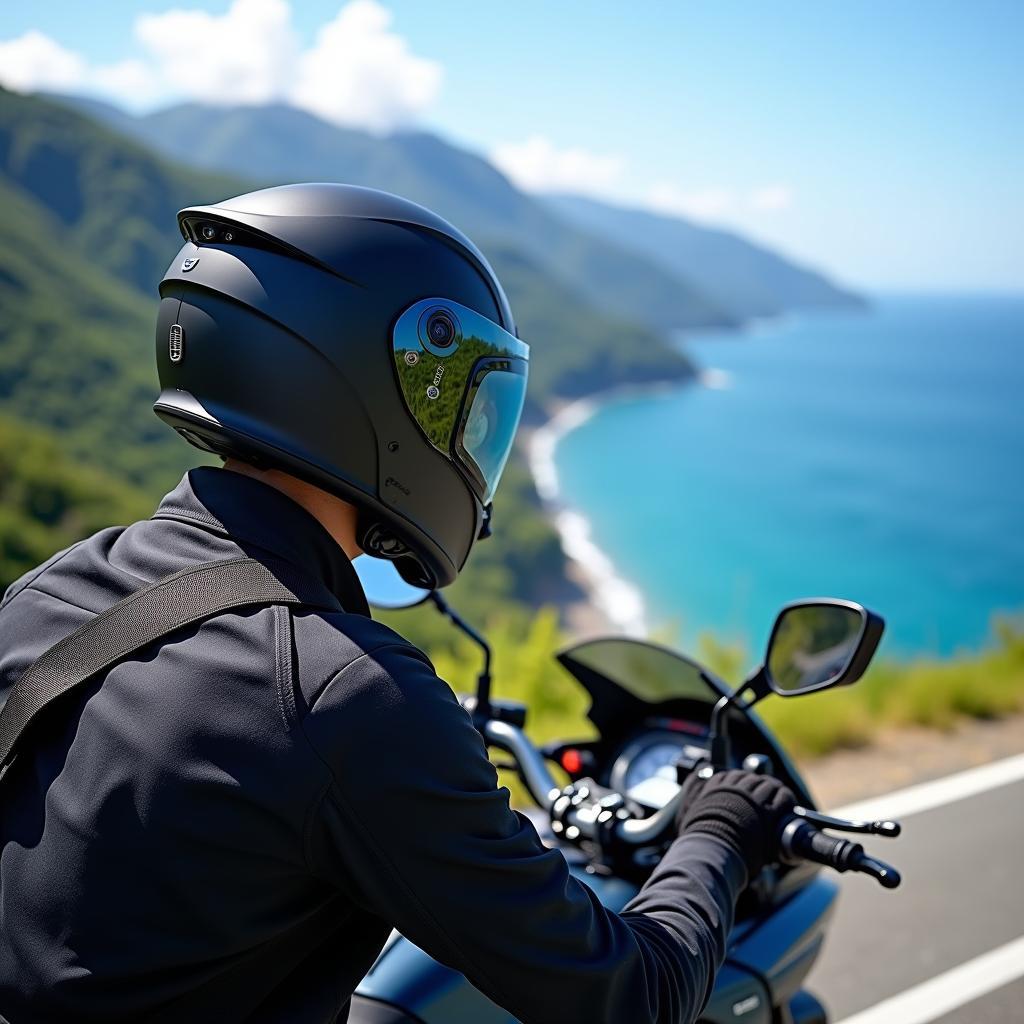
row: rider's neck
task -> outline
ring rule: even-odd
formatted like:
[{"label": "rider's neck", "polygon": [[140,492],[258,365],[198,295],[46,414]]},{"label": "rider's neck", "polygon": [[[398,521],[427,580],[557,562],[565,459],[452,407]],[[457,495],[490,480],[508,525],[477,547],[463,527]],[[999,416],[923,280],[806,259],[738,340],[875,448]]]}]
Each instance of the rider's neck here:
[{"label": "rider's neck", "polygon": [[317,519],[347,556],[352,560],[362,552],[357,542],[357,510],[353,505],[309,483],[276,469],[261,469],[236,458],[228,458],[223,465],[225,469],[259,480],[289,497]]}]

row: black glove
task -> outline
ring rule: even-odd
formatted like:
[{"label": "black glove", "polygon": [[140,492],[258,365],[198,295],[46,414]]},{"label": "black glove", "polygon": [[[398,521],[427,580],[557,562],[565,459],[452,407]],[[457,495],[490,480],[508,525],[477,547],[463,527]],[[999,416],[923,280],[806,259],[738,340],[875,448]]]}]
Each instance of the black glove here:
[{"label": "black glove", "polygon": [[795,805],[794,796],[785,785],[773,777],[740,770],[730,770],[716,773],[706,780],[693,771],[684,784],[678,822],[680,833],[705,833],[721,838],[734,848],[745,860],[750,878],[754,877],[764,864],[776,854],[782,823]]}]

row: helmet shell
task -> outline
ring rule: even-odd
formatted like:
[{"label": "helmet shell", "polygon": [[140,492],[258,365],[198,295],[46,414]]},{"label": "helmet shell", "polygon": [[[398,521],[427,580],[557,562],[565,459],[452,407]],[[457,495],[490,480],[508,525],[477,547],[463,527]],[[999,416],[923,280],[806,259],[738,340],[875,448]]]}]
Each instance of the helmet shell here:
[{"label": "helmet shell", "polygon": [[182,209],[177,218],[186,242],[161,282],[156,347],[161,393],[153,409],[196,447],[287,470],[358,506],[360,543],[369,553],[393,558],[405,578],[420,585],[443,586],[456,579],[481,529],[485,510],[454,462],[429,444],[406,409],[395,375],[391,333],[397,319],[412,303],[427,297],[445,297],[470,308],[515,334],[507,298],[486,259],[460,231],[421,206],[382,191],[337,184],[303,184],[259,190],[215,205]]}]

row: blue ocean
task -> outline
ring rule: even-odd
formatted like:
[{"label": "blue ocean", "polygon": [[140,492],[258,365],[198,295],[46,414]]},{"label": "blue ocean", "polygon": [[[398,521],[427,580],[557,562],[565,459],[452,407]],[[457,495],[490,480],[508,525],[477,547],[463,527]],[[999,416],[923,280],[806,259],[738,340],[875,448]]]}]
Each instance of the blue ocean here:
[{"label": "blue ocean", "polygon": [[701,383],[609,401],[559,440],[553,452],[559,501],[589,522],[589,541],[609,558],[621,592],[629,584],[642,597],[644,622],[690,646],[701,631],[745,644],[752,656],[764,641],[777,607],[791,599],[815,595],[845,596],[870,605],[888,620],[884,652],[902,656],[981,648],[990,638],[994,614],[1024,612],[1024,297],[882,297],[866,311],[814,314],[745,332],[686,341],[683,347],[705,371]]}]

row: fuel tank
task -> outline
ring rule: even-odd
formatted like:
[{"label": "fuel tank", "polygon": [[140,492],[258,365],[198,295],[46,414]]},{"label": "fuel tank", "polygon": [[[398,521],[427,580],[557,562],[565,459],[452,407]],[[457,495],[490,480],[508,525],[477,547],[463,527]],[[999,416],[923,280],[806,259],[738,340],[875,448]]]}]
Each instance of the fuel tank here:
[{"label": "fuel tank", "polygon": [[[718,975],[712,997],[701,1019],[704,1024],[772,1024],[773,1006],[787,1005],[797,994],[821,947],[838,888],[832,882],[817,875],[766,913],[741,922],[733,929],[726,961]],[[460,973],[442,965],[395,932],[354,994],[349,1024],[518,1024],[516,1019],[477,990]],[[611,909],[619,911],[637,891],[635,886],[617,878],[591,875],[575,864],[571,869]]]}]

